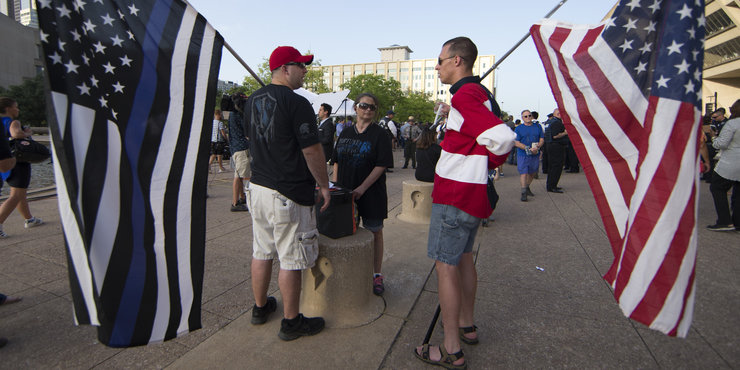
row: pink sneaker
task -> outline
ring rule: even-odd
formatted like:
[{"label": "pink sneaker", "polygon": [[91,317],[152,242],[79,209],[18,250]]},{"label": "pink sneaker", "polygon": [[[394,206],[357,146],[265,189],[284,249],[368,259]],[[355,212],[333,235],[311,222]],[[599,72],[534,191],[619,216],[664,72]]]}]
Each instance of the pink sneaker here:
[{"label": "pink sneaker", "polygon": [[373,293],[376,295],[381,296],[384,292],[383,276],[381,275],[380,275],[373,278]]}]

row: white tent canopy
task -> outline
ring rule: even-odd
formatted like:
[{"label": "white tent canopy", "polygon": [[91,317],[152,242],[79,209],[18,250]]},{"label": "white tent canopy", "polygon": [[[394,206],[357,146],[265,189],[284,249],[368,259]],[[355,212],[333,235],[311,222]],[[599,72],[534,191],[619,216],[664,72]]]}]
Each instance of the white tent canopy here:
[{"label": "white tent canopy", "polygon": [[350,99],[346,99],[336,108],[334,108],[334,112],[331,116],[352,116],[356,115],[356,113],[354,109],[354,101]]}]

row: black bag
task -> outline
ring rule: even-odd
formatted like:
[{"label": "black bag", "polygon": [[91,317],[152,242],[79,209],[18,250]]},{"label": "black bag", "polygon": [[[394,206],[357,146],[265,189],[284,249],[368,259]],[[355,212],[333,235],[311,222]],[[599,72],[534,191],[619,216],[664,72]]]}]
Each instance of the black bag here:
[{"label": "black bag", "polygon": [[320,209],[323,204],[323,199],[316,204],[317,226],[319,233],[328,237],[335,239],[347,236],[352,235],[356,232],[358,223],[356,209],[352,196],[351,190],[337,187],[330,189],[331,197],[329,207],[321,213]]},{"label": "black bag", "polygon": [[499,197],[495,188],[493,177],[493,173],[488,176],[487,183],[487,192],[490,205],[493,211],[494,210],[495,210]]},{"label": "black bag", "polygon": [[29,138],[24,139],[13,139],[9,141],[10,148],[12,153],[18,162],[37,163],[47,160],[51,157],[51,151],[44,145]]}]

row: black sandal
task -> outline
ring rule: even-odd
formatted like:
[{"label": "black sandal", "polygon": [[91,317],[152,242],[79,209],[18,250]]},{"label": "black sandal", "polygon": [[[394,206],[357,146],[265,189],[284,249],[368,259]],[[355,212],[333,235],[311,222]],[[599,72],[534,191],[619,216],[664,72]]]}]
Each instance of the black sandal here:
[{"label": "black sandal", "polygon": [[424,344],[420,355],[415,347],[413,351],[416,357],[421,360],[432,365],[441,366],[447,369],[453,369],[460,370],[467,369],[467,361],[459,365],[454,365],[454,362],[464,357],[462,349],[454,354],[448,354],[443,344],[438,346],[440,351],[441,357],[439,361],[435,361],[430,358],[430,348],[429,344]]},{"label": "black sandal", "polygon": [[461,327],[459,328],[459,332],[460,340],[465,343],[468,344],[472,345],[480,343],[477,337],[473,339],[465,337],[464,334],[475,333],[477,333],[477,326],[473,325],[474,326],[466,327]]}]

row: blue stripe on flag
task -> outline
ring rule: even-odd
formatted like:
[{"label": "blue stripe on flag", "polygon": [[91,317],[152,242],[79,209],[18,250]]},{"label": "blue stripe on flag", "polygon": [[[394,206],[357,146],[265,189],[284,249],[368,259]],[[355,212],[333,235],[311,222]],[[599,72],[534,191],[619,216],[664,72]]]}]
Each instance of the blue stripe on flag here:
[{"label": "blue stripe on flag", "polygon": [[131,341],[136,324],[144,288],[146,263],[146,251],[144,247],[144,237],[145,205],[138,173],[138,164],[140,152],[157,86],[157,61],[159,54],[159,46],[168,17],[163,15],[170,14],[171,0],[158,0],[154,5],[146,29],[147,36],[142,44],[143,61],[141,76],[136,92],[129,121],[126,128],[125,141],[126,153],[129,159],[132,170],[133,186],[131,218],[133,235],[133,246],[131,262],[120,304],[111,337],[113,342],[127,343]]}]

